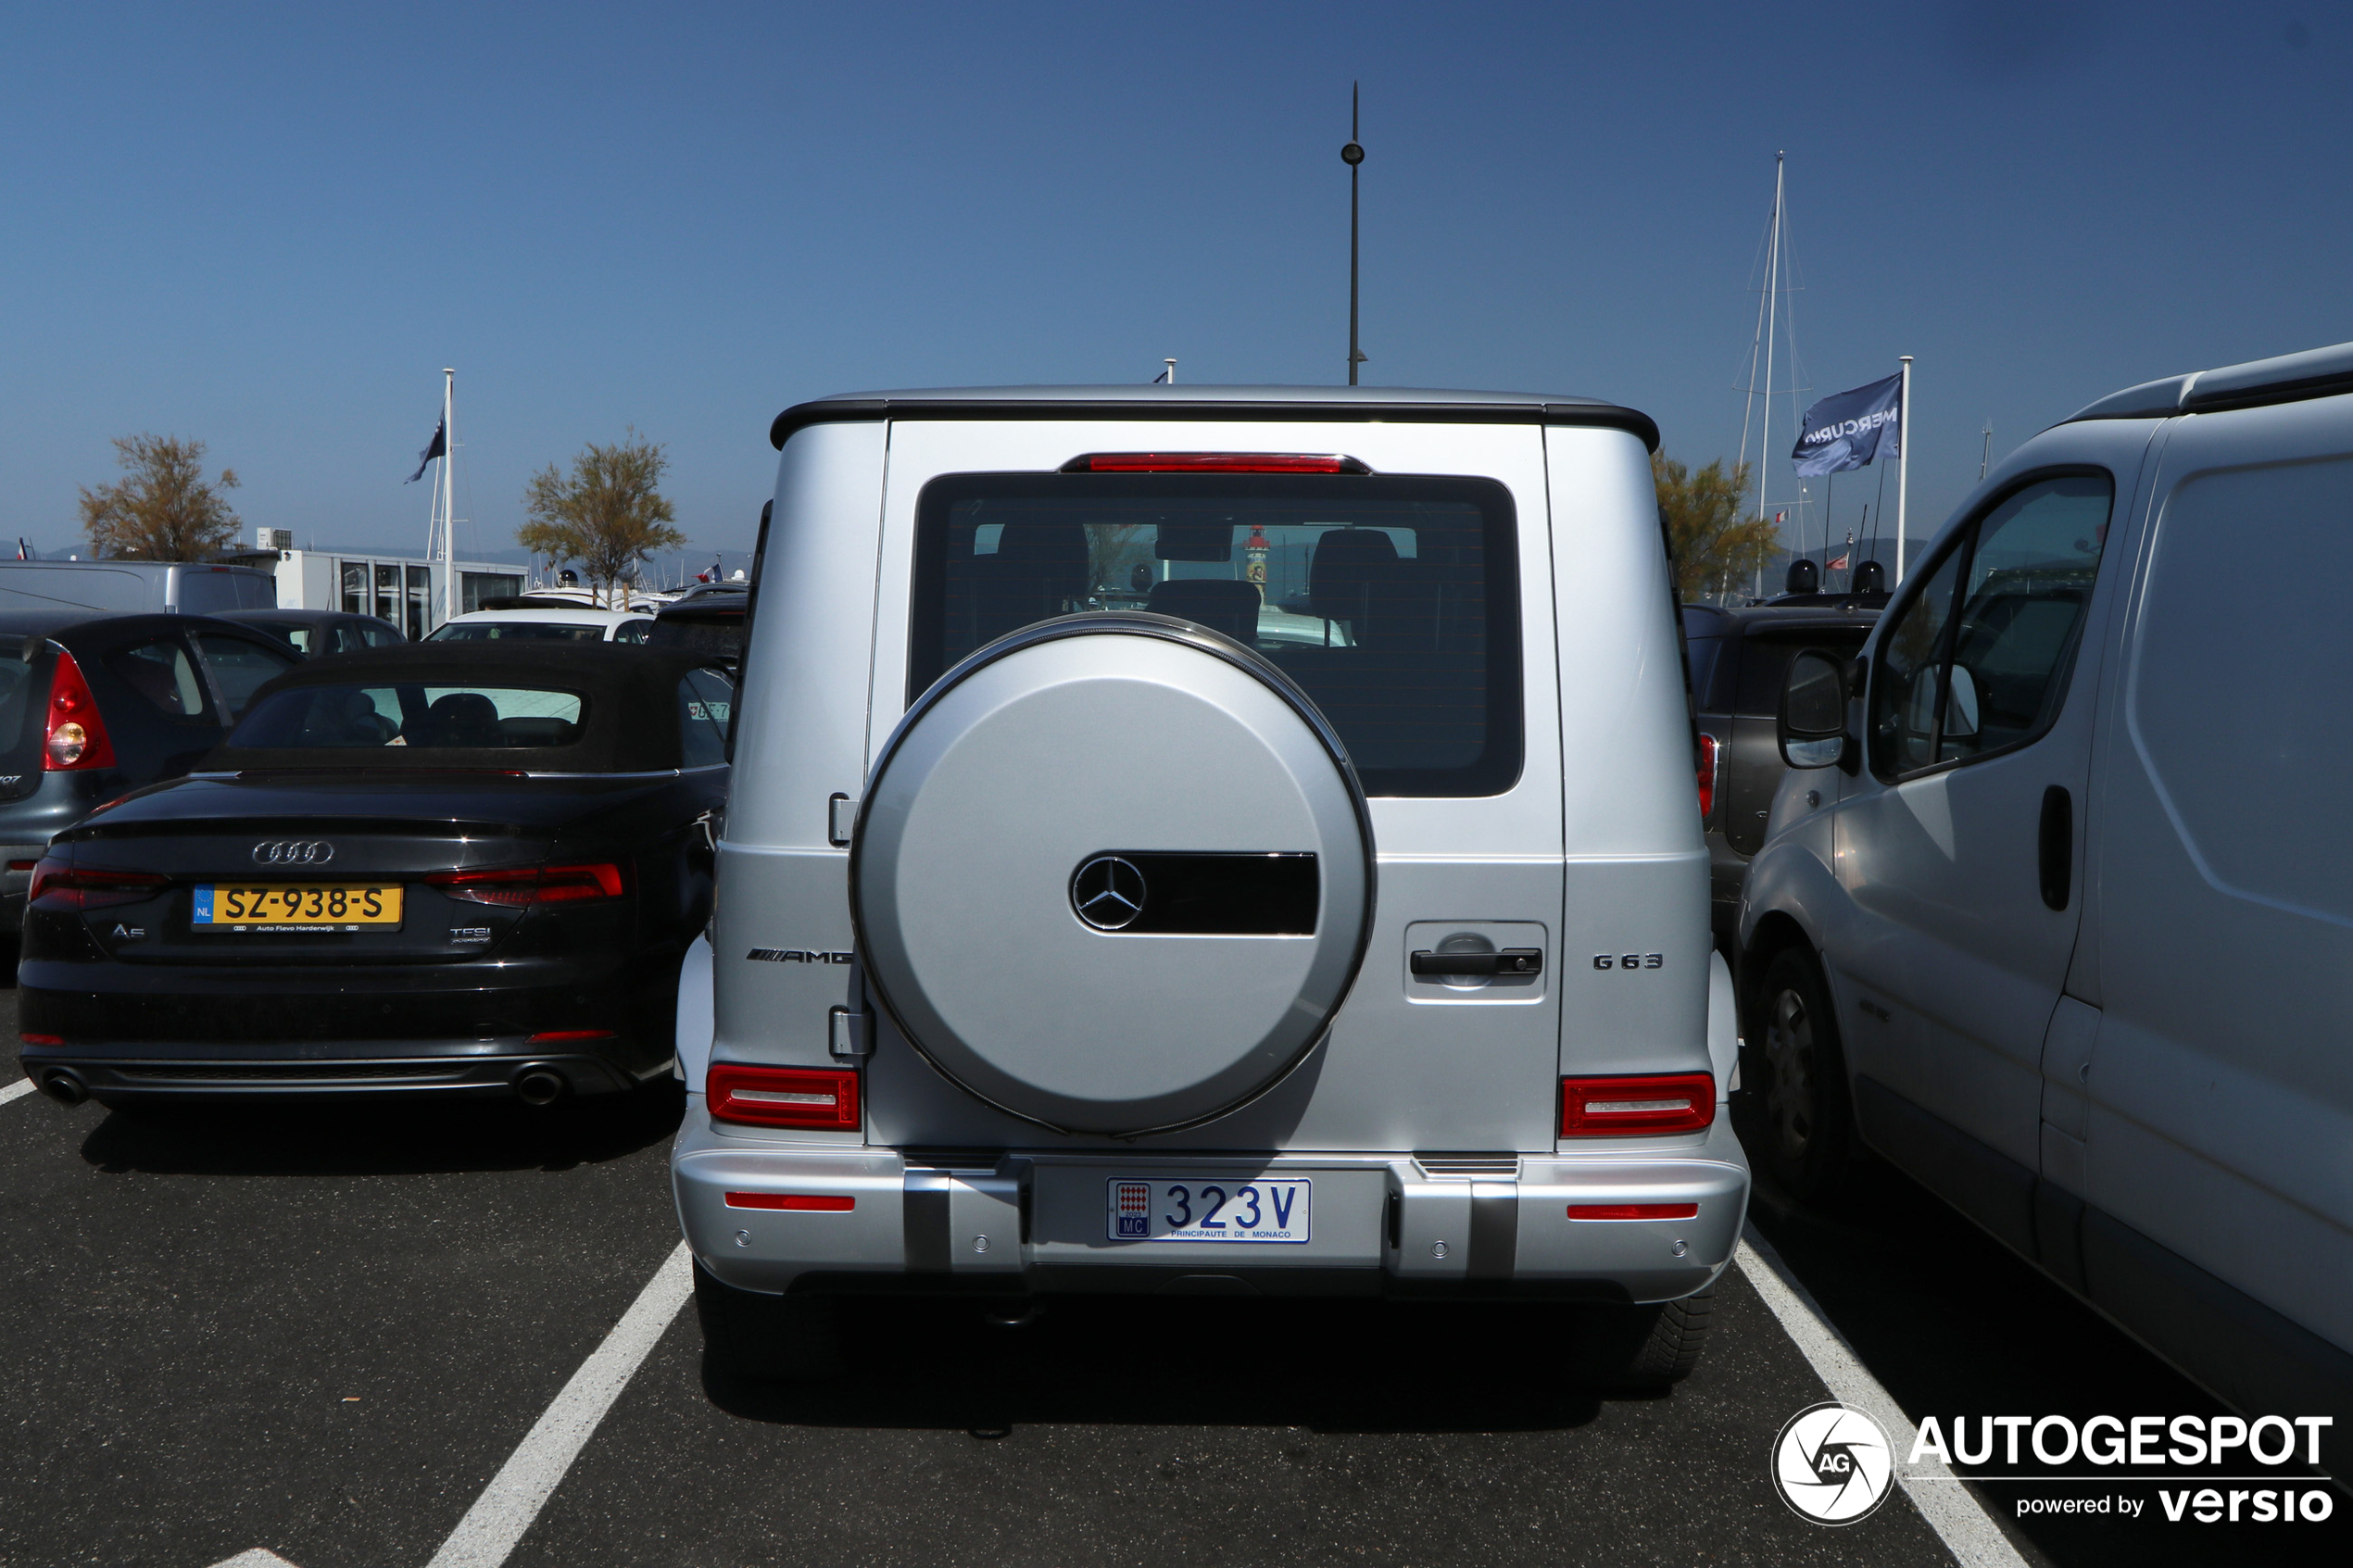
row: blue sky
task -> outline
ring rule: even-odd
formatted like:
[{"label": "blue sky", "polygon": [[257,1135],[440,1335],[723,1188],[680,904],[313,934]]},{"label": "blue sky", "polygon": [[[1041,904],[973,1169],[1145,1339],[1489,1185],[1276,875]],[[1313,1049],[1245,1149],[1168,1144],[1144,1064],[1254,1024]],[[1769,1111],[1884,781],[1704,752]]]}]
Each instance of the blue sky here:
[{"label": "blue sky", "polygon": [[[484,547],[510,544],[529,472],[631,426],[669,446],[680,523],[700,549],[742,548],[774,473],[766,424],[785,404],[847,388],[1034,382],[1144,382],[1173,354],[1188,383],[1344,380],[1348,85],[1365,83],[1365,378],[1371,383],[1589,392],[1651,411],[1672,455],[1701,460],[1734,450],[1775,149],[1787,148],[1799,345],[1814,396],[1878,377],[1916,354],[1914,533],[1925,534],[1974,483],[1984,420],[1997,455],[2100,393],[2148,377],[2352,338],[2353,15],[2343,6],[1995,4],[1914,6],[1180,6],[5,7],[0,91],[7,242],[0,247],[0,531],[58,550],[77,543],[76,487],[112,477],[110,437],[141,430],[199,436],[245,482],[233,499],[247,524],[293,527],[303,543],[420,546],[427,487],[400,485],[434,423],[443,364],[459,369],[461,509]],[[1876,484],[1869,472],[1840,484],[1841,526]]]}]

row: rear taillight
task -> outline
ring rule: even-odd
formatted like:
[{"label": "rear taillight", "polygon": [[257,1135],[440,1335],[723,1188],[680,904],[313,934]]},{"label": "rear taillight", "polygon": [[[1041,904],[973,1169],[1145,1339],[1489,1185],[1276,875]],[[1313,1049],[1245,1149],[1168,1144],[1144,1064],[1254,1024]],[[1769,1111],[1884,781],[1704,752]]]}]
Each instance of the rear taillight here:
[{"label": "rear taillight", "polygon": [[1697,768],[1697,789],[1700,811],[1704,824],[1712,817],[1718,769],[1719,743],[1714,735],[1702,732],[1698,737]]},{"label": "rear taillight", "polygon": [[1140,472],[1370,474],[1369,467],[1356,458],[1340,455],[1190,452],[1187,453],[1096,453],[1078,457],[1063,466],[1063,472]]},{"label": "rear taillight", "polygon": [[72,654],[60,646],[50,689],[44,738],[44,771],[65,771],[112,767],[116,759],[96,703]]},{"label": "rear taillight", "polygon": [[28,902],[53,910],[82,910],[145,901],[168,887],[168,878],[158,874],[75,867],[62,860],[44,859],[35,865],[28,893]]},{"label": "rear taillight", "polygon": [[1670,1203],[1574,1204],[1567,1205],[1567,1217],[1575,1221],[1616,1221],[1695,1219],[1698,1210],[1696,1202]]},{"label": "rear taillight", "polygon": [[713,1062],[707,1073],[706,1091],[708,1111],[714,1121],[765,1126],[853,1131],[861,1126],[859,1075],[853,1071],[798,1069]]},{"label": "rear taillight", "polygon": [[423,880],[454,899],[510,908],[616,898],[623,895],[623,876],[618,865],[602,863],[507,868],[429,873]]},{"label": "rear taillight", "polygon": [[856,1198],[849,1195],[747,1192],[742,1191],[724,1192],[724,1202],[727,1207],[790,1211],[836,1212],[853,1211]]},{"label": "rear taillight", "polygon": [[1716,1111],[1715,1078],[1705,1073],[1660,1075],[1564,1078],[1561,1082],[1560,1136],[1576,1137],[1684,1133],[1702,1130],[1712,1124]]}]

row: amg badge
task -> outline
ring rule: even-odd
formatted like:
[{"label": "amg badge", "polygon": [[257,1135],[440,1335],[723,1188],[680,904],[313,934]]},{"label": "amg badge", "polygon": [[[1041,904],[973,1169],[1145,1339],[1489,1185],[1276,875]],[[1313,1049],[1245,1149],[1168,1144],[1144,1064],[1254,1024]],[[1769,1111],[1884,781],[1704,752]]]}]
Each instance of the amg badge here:
[{"label": "amg badge", "polygon": [[847,965],[852,961],[853,954],[849,952],[832,952],[810,950],[753,948],[747,953],[748,960],[756,961],[813,963]]}]

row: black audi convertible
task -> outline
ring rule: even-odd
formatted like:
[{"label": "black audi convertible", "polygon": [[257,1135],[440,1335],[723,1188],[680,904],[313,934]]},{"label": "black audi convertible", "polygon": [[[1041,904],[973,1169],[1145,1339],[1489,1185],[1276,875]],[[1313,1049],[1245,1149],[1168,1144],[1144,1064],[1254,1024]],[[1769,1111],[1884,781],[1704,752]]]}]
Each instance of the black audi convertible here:
[{"label": "black audi convertible", "polygon": [[243,719],[195,773],[125,796],[57,837],[32,874],[19,973],[22,1068],[53,1098],[123,1103],[203,1096],[381,1093],[516,1097],[532,1103],[622,1090],[669,1072],[679,963],[711,911],[712,816],[724,803],[731,681],[698,657],[620,646],[491,642],[418,645],[332,657],[299,667],[260,686]]}]

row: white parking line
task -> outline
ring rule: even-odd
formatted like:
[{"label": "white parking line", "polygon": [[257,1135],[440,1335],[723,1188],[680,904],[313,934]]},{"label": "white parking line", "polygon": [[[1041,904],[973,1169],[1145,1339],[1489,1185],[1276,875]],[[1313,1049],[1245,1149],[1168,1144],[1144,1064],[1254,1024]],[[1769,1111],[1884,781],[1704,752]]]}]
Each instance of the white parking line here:
[{"label": "white parking line", "polygon": [[34,1091],[35,1085],[30,1079],[22,1079],[0,1088],[0,1104],[4,1104]]},{"label": "white parking line", "polygon": [[683,1241],[655,1273],[614,1328],[579,1368],[436,1552],[428,1568],[498,1568],[511,1552],[633,1375],[692,1292],[690,1253]]},{"label": "white parking line", "polygon": [[[1752,1225],[1745,1225],[1735,1257],[1743,1272],[1835,1399],[1874,1416],[1901,1453],[1908,1453],[1918,1434],[1915,1425],[1863,1363],[1774,1249]],[[1913,1503],[1964,1568],[2025,1568],[2025,1560],[1999,1528],[1972,1490],[1933,1458],[1896,1466],[1896,1476]]]}]

